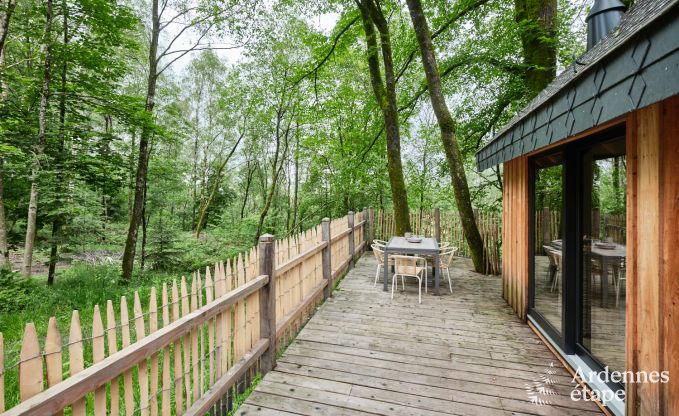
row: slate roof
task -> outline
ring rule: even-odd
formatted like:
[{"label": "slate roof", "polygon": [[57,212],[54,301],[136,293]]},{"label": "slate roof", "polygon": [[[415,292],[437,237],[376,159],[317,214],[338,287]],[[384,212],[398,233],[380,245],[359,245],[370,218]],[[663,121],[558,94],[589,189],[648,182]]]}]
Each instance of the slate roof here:
[{"label": "slate roof", "polygon": [[627,113],[670,97],[679,94],[679,0],[638,0],[623,17],[621,23],[616,29],[577,60],[577,64],[571,66],[559,75],[503,128],[495,137],[476,154],[478,169],[483,170],[584,131]]}]

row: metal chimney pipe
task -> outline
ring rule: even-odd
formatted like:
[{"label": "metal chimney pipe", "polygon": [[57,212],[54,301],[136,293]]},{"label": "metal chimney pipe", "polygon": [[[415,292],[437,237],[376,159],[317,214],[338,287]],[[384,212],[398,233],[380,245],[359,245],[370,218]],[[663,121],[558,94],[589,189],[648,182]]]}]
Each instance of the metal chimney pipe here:
[{"label": "metal chimney pipe", "polygon": [[594,4],[591,9],[586,19],[587,25],[587,50],[591,49],[592,47],[618,26],[627,8],[623,3],[618,0],[595,0]]}]

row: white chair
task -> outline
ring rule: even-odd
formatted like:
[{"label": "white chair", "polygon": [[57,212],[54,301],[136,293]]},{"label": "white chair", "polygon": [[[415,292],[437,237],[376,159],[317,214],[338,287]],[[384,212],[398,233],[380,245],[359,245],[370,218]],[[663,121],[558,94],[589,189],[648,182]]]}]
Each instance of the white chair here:
[{"label": "white chair", "polygon": [[380,246],[385,246],[389,243],[388,242],[384,240],[374,239],[372,243]]},{"label": "white chair", "polygon": [[405,290],[405,277],[415,277],[418,281],[418,301],[421,303],[422,284],[424,279],[425,287],[425,293],[427,290],[427,275],[426,260],[422,257],[412,256],[394,255],[389,258],[393,258],[395,263],[395,273],[392,278],[392,298],[393,300],[395,286],[397,286],[398,278],[400,275],[403,287]]},{"label": "white chair", "polygon": [[[384,248],[376,244],[371,244],[372,251],[377,261],[376,273],[374,282],[374,286],[376,286],[381,270],[383,273],[384,261]],[[391,267],[394,263],[392,257],[390,255],[388,267]]]},{"label": "white chair", "polygon": [[[626,285],[626,262],[624,258],[623,258],[620,265],[618,270],[614,277],[614,282],[616,293],[616,309],[619,304],[620,292],[620,287]],[[622,285],[621,282],[625,282]]]},{"label": "white chair", "polygon": [[458,249],[457,247],[444,248],[446,249],[441,250],[440,257],[439,266],[442,273],[444,270],[449,283],[450,292],[453,293],[452,286],[452,282],[450,273],[449,269],[452,262],[454,256]]}]

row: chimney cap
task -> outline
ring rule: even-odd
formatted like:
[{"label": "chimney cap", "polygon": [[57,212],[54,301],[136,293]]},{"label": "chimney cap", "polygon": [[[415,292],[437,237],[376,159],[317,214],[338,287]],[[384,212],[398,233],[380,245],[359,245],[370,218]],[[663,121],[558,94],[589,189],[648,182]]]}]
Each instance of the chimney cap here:
[{"label": "chimney cap", "polygon": [[621,1],[617,0],[595,0],[594,4],[585,20],[588,21],[594,16],[604,12],[616,10],[624,12],[628,9]]}]

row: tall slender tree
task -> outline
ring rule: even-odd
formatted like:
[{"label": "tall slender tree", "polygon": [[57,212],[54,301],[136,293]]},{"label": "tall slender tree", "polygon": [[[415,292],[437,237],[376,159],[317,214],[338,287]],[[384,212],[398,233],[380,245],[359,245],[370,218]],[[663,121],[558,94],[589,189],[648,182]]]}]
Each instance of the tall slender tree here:
[{"label": "tall slender tree", "polygon": [[[379,4],[372,0],[355,0],[361,15],[367,46],[367,58],[372,88],[376,99],[383,116],[387,141],[387,169],[389,174],[394,210],[394,232],[399,235],[411,231],[408,202],[401,156],[401,143],[396,91],[396,78],[394,70],[390,32],[388,23]],[[384,68],[385,76],[383,80],[380,68],[378,50],[381,50],[382,61]],[[378,49],[375,27],[379,33],[380,48]]]},{"label": "tall slender tree", "polygon": [[[5,3],[3,0],[3,10],[0,19],[0,99],[3,103],[7,98],[8,92],[4,74],[5,52],[5,42],[8,34],[10,21],[16,5],[16,0],[7,0]],[[7,237],[6,215],[4,197],[4,159],[0,153],[0,257],[3,257],[0,260],[4,266],[10,266],[8,242]]]},{"label": "tall slender tree", "polygon": [[440,128],[442,142],[450,174],[457,207],[475,268],[479,272],[483,271],[484,265],[483,257],[484,251],[483,241],[475,221],[464,165],[456,137],[456,124],[446,103],[443,88],[431,38],[429,27],[420,0],[406,0],[421,53],[424,70],[426,76],[430,98]]},{"label": "tall slender tree", "polygon": [[34,245],[37,226],[37,216],[39,189],[38,186],[41,159],[44,153],[45,148],[47,123],[47,115],[51,82],[52,41],[51,39],[53,19],[53,5],[52,0],[47,0],[45,4],[46,10],[46,19],[42,46],[44,58],[42,86],[40,94],[40,101],[38,111],[38,134],[34,150],[32,165],[30,198],[28,212],[26,234],[24,249],[23,266],[23,276],[30,277],[32,273],[32,269]]}]

